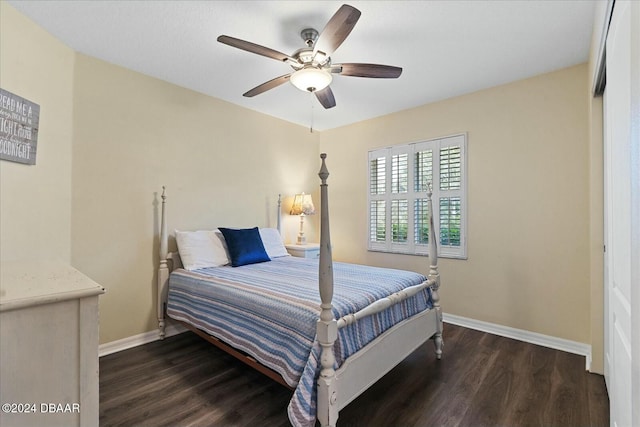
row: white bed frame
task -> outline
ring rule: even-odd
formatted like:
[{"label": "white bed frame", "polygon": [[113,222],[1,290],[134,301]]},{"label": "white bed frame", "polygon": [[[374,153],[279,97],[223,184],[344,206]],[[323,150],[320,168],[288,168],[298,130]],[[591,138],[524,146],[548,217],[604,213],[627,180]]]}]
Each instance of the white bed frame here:
[{"label": "white bed frame", "polygon": [[[325,162],[326,154],[322,153],[319,176],[321,180],[321,224],[319,274],[319,290],[322,303],[320,317],[317,323],[317,335],[321,348],[321,370],[318,382],[317,418],[322,426],[336,426],[339,411],[429,339],[434,339],[436,358],[441,359],[443,344],[442,333],[443,329],[442,314],[438,292],[440,281],[437,264],[436,234],[432,214],[431,190],[427,193],[430,218],[429,254],[430,264],[428,280],[419,285],[407,288],[388,297],[378,300],[356,313],[337,319],[332,316],[333,279],[332,260],[329,225],[328,196],[327,179],[329,175]],[[418,293],[427,287],[431,288],[434,307],[405,320],[391,328],[346,360],[337,371],[333,369],[335,358],[333,348],[339,329],[365,317],[378,313],[395,304]],[[165,337],[165,315],[170,268],[177,268],[180,264],[177,254],[168,252],[168,238],[165,209],[166,197],[163,186],[160,246],[160,264],[158,272],[158,318],[160,339]],[[213,343],[240,358],[233,350],[201,331],[195,331]],[[278,381],[277,375],[252,360],[245,362]],[[280,228],[280,199],[278,205],[278,228]],[[280,377],[279,382],[285,383]]]}]

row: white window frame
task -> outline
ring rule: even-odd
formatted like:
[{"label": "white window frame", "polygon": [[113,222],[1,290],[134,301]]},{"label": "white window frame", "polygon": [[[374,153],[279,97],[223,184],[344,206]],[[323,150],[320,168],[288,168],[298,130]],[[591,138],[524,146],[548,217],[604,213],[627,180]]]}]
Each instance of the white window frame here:
[{"label": "white window frame", "polygon": [[[386,147],[369,151],[368,155],[367,168],[368,178],[367,195],[367,238],[369,251],[417,255],[428,255],[428,244],[416,244],[414,238],[415,234],[414,213],[415,200],[425,198],[427,193],[414,191],[414,169],[415,153],[431,149],[433,154],[433,173],[432,191],[433,213],[436,236],[438,236],[438,256],[448,258],[467,259],[467,230],[468,210],[467,183],[468,179],[467,166],[467,133],[461,133],[440,138]],[[461,205],[460,210],[461,219],[460,228],[460,246],[446,245],[441,244],[440,229],[440,198],[459,197]],[[460,189],[450,190],[441,190],[440,185],[440,149],[452,146],[461,147],[461,175]],[[407,242],[391,242],[391,201],[396,199],[408,200],[408,219]],[[409,160],[408,193],[391,193],[391,157],[394,155],[408,153]],[[371,236],[372,224],[371,203],[376,200],[384,200],[386,210],[385,219],[385,241],[372,241]],[[371,194],[371,160],[384,157],[386,166],[385,189],[384,194]]]}]

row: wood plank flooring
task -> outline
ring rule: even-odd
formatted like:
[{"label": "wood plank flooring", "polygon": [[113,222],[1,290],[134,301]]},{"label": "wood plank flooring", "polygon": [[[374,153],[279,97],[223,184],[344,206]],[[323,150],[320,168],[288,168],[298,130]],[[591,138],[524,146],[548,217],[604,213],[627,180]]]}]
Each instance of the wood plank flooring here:
[{"label": "wood plank flooring", "polygon": [[[541,347],[456,326],[445,324],[445,345],[442,361],[435,360],[432,342],[427,342],[341,412],[338,422],[339,427],[382,426],[410,427],[415,426],[609,426],[609,404],[603,377],[585,372],[583,357]],[[287,407],[291,391],[248,367],[189,332],[100,358],[100,426],[288,426]]]}]

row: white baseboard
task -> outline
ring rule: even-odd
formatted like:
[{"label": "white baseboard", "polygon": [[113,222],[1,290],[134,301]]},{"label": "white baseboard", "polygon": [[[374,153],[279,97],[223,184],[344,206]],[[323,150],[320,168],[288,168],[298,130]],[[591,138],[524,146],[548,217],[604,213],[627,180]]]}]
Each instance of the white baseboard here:
[{"label": "white baseboard", "polygon": [[[99,357],[114,353],[152,342],[160,339],[158,330],[155,330],[129,337],[99,345]],[[174,324],[169,324],[165,330],[165,337],[173,336],[187,331],[187,329],[180,325]]]},{"label": "white baseboard", "polygon": [[566,352],[583,356],[585,357],[585,362],[586,370],[590,372],[592,357],[592,350],[591,345],[528,331],[472,319],[450,314],[443,313],[443,320],[444,322],[501,336]]}]

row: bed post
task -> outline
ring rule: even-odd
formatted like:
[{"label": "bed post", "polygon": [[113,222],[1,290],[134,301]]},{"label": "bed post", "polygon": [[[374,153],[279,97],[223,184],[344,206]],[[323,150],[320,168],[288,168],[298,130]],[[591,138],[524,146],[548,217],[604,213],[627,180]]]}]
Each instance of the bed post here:
[{"label": "bed post", "polygon": [[277,206],[277,229],[280,235],[281,236],[282,236],[281,223],[281,194],[278,195]]},{"label": "bed post", "polygon": [[165,207],[166,201],[165,186],[163,186],[162,196],[161,217],[161,230],[160,239],[159,262],[157,290],[157,311],[159,334],[160,339],[164,339],[165,335],[165,304],[169,274],[168,263],[167,259],[168,253],[168,235],[167,231]]},{"label": "bed post", "polygon": [[321,301],[321,311],[320,318],[317,323],[317,337],[321,347],[321,354],[320,358],[321,370],[318,380],[317,401],[317,417],[322,427],[329,426],[335,426],[338,417],[338,413],[334,366],[335,360],[333,345],[337,338],[337,323],[332,312],[333,278],[331,249],[329,225],[327,180],[329,173],[325,164],[326,153],[321,153],[322,164],[318,175],[321,180],[321,225],[319,269],[319,286]]},{"label": "bed post", "polygon": [[441,359],[443,346],[444,345],[442,337],[443,330],[442,311],[439,301],[440,301],[438,290],[440,286],[440,278],[438,270],[438,266],[437,237],[434,224],[434,220],[432,198],[432,190],[429,184],[427,195],[427,201],[428,205],[430,234],[429,239],[429,254],[430,266],[428,278],[432,283],[431,287],[433,304],[437,314],[437,331],[434,337],[435,351],[437,359]]}]

